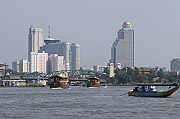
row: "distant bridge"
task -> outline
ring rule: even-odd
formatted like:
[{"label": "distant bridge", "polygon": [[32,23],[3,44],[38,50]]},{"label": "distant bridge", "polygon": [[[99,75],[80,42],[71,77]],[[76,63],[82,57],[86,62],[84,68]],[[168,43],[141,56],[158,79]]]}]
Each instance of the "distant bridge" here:
[{"label": "distant bridge", "polygon": [[[48,78],[38,77],[23,77],[24,80],[48,80]],[[72,82],[75,81],[73,82],[80,81],[87,82],[88,79],[79,79],[75,78],[71,78],[69,79],[71,83]]]}]

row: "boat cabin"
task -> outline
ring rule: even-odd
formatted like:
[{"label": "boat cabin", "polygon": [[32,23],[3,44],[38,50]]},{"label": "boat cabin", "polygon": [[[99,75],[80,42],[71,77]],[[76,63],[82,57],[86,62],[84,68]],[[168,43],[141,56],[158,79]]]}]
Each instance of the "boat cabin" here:
[{"label": "boat cabin", "polygon": [[69,77],[65,76],[60,76],[56,75],[58,76],[53,76],[49,77],[49,84],[50,88],[69,88]]}]

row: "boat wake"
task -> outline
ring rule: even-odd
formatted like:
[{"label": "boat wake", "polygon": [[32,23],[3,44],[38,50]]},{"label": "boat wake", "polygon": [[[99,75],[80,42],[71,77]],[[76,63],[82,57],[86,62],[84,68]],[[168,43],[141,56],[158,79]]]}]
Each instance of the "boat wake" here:
[{"label": "boat wake", "polygon": [[61,89],[63,88],[61,88],[50,88],[54,90]]},{"label": "boat wake", "polygon": [[87,87],[90,88],[99,88],[97,87]]},{"label": "boat wake", "polygon": [[107,88],[107,86],[102,87],[105,88]]}]

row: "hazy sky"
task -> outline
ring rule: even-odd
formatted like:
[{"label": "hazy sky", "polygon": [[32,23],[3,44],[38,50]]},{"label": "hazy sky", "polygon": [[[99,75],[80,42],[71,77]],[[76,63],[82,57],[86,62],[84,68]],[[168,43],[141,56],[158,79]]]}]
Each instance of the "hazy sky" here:
[{"label": "hazy sky", "polygon": [[48,36],[48,26],[51,25],[51,36],[58,39],[72,43],[72,42],[80,44],[81,52],[81,66],[86,65],[91,68],[94,65],[106,65],[110,58],[111,47],[113,42],[117,36],[117,31],[121,28],[123,21],[130,21],[132,26],[135,30],[135,66],[150,66],[152,67],[157,66],[169,68],[171,58],[180,58],[180,0],[0,0],[0,63],[6,62],[11,66],[12,61],[23,59],[27,59],[27,40],[28,30],[30,25],[44,30],[44,38]]}]

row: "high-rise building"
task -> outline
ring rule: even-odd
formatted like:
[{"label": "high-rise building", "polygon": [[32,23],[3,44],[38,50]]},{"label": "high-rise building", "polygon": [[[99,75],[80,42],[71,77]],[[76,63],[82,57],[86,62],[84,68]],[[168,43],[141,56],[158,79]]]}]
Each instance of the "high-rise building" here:
[{"label": "high-rise building", "polygon": [[33,72],[46,73],[47,73],[47,67],[48,57],[48,53],[45,53],[44,51],[41,53],[31,52],[30,68],[31,70],[29,71]]},{"label": "high-rise building", "polygon": [[64,56],[58,56],[58,54],[51,54],[49,57],[49,72],[60,71],[65,69],[64,66]]},{"label": "high-rise building", "polygon": [[70,58],[69,55],[70,51],[69,42],[63,42],[62,45],[62,49],[65,62],[65,68],[66,70],[70,70],[70,60],[69,62]]},{"label": "high-rise building", "polygon": [[29,72],[29,68],[30,64],[27,60],[23,60],[23,59],[18,61],[12,62],[12,70],[16,71],[17,72],[23,73],[24,72]]},{"label": "high-rise building", "polygon": [[71,66],[70,64],[71,68],[69,69],[74,70],[80,70],[80,45],[78,44],[72,43],[70,49],[70,62]]},{"label": "high-rise building", "polygon": [[16,61],[12,62],[12,70],[18,72],[19,72],[19,61]]},{"label": "high-rise building", "polygon": [[26,60],[20,60],[19,63],[19,72],[22,72],[20,73],[25,72],[29,72],[29,67],[30,63]]},{"label": "high-rise building", "polygon": [[32,27],[31,25],[29,29],[28,40],[28,61],[30,62],[31,51],[32,52],[36,52],[37,54],[38,50],[40,50],[40,47],[42,47],[44,43],[43,42],[43,30],[39,28],[32,28]]},{"label": "high-rise building", "polygon": [[176,71],[180,72],[180,59],[178,58],[176,59],[172,59],[170,62],[170,69],[171,71],[175,71],[176,73]]},{"label": "high-rise building", "polygon": [[62,44],[60,40],[56,40],[51,38],[47,38],[43,41],[45,41],[45,46],[41,47],[39,51],[39,52],[43,52],[44,51],[48,53],[49,55],[54,54],[58,54],[60,56],[64,56],[65,68],[65,70],[69,70],[70,69],[69,66],[69,52],[70,48],[69,47],[69,43],[67,42],[62,42]]},{"label": "high-rise building", "polygon": [[131,28],[131,26],[130,22],[127,21],[123,23],[122,27],[118,32],[117,37],[113,44],[111,48],[111,63],[115,64],[114,65],[114,68],[118,67],[116,65],[117,63],[121,63],[121,67],[123,68],[124,67],[134,67],[134,29]]}]

